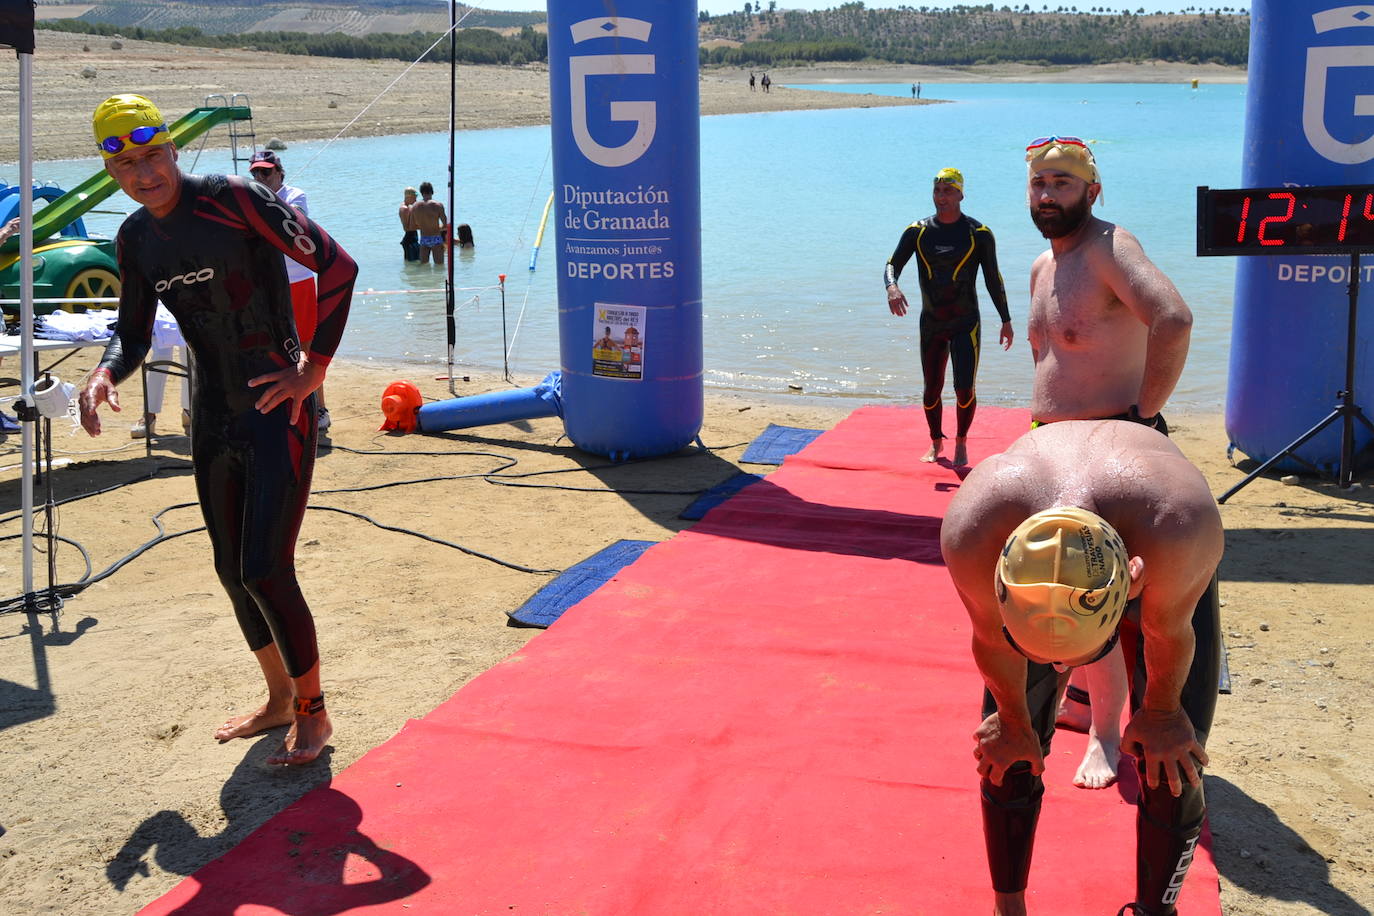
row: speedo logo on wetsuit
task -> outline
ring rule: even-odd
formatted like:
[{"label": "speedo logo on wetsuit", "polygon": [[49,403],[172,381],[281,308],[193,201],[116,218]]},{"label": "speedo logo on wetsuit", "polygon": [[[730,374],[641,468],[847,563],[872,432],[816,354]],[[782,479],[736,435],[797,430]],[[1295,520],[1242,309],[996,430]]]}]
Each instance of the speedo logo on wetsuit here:
[{"label": "speedo logo on wetsuit", "polygon": [[296,213],[281,202],[272,190],[253,180],[248,186],[264,201],[283,215],[281,227],[292,240],[292,244],[303,254],[310,255],[316,253],[317,247],[313,239],[306,235],[304,229],[296,220]]},{"label": "speedo logo on wetsuit", "polygon": [[203,283],[214,278],[215,270],[207,267],[197,271],[190,271],[167,279],[159,280],[155,285],[155,291],[161,293],[179,284],[189,286],[199,283]]}]

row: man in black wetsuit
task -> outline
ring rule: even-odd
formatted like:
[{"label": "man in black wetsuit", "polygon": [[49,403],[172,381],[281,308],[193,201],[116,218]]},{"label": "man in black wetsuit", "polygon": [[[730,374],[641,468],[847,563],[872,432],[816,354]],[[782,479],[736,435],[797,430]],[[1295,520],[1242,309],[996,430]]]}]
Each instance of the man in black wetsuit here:
[{"label": "man in black wetsuit", "polygon": [[[116,385],[136,370],[149,348],[158,299],[174,314],[195,360],[192,451],[199,502],[212,543],[216,570],[268,685],[268,699],[257,711],[229,719],[214,734],[221,742],[289,724],[283,749],[267,762],[292,765],[312,762],[324,748],[333,730],[324,707],[314,622],[294,575],[294,547],[310,491],[317,436],[315,394],[342,336],[358,268],[325,231],[260,183],[235,176],[182,174],[164,118],[151,102],[138,95],[115,95],[96,108],[92,126],[108,172],[141,208],[126,219],[116,238],[122,285],[116,333],[79,396],[82,426],[93,436],[101,433],[97,409],[103,402],[120,409]],[[308,352],[299,349],[283,253],[318,275],[318,324]]]},{"label": "man in black wetsuit", "polygon": [[[1141,786],[1136,825],[1136,885],[1133,900],[1120,911],[1153,916],[1173,915],[1206,814],[1201,771],[1208,761],[1204,747],[1212,724],[1220,666],[1219,605],[1210,584],[1225,544],[1221,518],[1204,478],[1167,437],[1143,425],[1114,421],[1065,421],[1036,428],[971,471],[950,503],[940,534],[943,557],[973,625],[972,653],[986,685],[981,724],[974,735],[986,847],[998,916],[1023,916],[1028,873],[1043,789],[1044,760],[1054,733],[1057,702],[1073,668],[1091,664],[1112,651],[1120,638],[1130,674],[1131,721],[1123,733],[1123,747],[1138,760]],[[1104,901],[1103,912],[1113,913],[1118,903]]]},{"label": "man in black wetsuit", "polygon": [[1002,321],[998,338],[1004,350],[1010,348],[1014,336],[1003,282],[997,266],[995,240],[990,229],[962,212],[963,178],[958,169],[944,168],[934,178],[933,198],[937,213],[910,225],[903,233],[883,272],[890,312],[899,317],[907,315],[908,301],[896,283],[913,253],[918,259],[922,306],[920,320],[920,347],[924,381],[923,402],[932,445],[921,461],[934,462],[940,457],[943,445],[942,402],[946,363],[952,363],[957,410],[957,424],[954,465],[967,465],[966,439],[976,408],[975,382],[981,339],[980,316],[975,286],[977,271],[982,268],[985,286]]}]

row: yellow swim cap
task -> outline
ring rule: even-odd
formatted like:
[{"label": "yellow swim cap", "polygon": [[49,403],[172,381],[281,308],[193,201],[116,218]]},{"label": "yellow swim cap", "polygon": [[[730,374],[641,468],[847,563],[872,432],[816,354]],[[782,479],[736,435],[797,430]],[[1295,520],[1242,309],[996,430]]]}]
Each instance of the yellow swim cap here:
[{"label": "yellow swim cap", "polygon": [[934,178],[934,184],[947,183],[952,185],[962,192],[964,185],[964,178],[959,170],[951,167],[947,167],[941,169]]},{"label": "yellow swim cap", "polygon": [[132,145],[161,145],[170,142],[171,138],[161,112],[151,101],[137,94],[120,94],[108,98],[97,107],[92,116],[93,133],[102,157],[107,160]]},{"label": "yellow swim cap", "polygon": [[1102,183],[1093,154],[1084,141],[1074,137],[1048,137],[1039,139],[1027,147],[1025,158],[1031,175],[1043,169],[1054,169],[1076,176],[1089,183]]},{"label": "yellow swim cap", "polygon": [[1081,660],[1100,650],[1115,632],[1123,614],[1131,584],[1126,548],[1118,532],[1099,515],[1077,507],[1057,507],[1035,513],[1018,526],[1007,539],[996,571],[995,588],[1007,633],[1021,651],[1049,661]]}]

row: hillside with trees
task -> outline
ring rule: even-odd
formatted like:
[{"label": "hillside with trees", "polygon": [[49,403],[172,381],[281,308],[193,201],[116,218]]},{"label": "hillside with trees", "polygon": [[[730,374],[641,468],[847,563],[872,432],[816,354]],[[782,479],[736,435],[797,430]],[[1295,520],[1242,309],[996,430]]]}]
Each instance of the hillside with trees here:
[{"label": "hillside with trees", "polygon": [[744,3],[746,11],[721,15],[699,14],[701,40],[710,47],[703,56],[705,62],[747,66],[771,65],[788,60],[844,60],[869,59],[894,63],[951,66],[1004,63],[1075,65],[1154,60],[1243,66],[1248,61],[1249,15],[1228,7],[1191,15],[1147,13],[1143,6],[1132,12],[1111,12],[1095,7],[1088,10],[1059,6],[1053,11],[1032,12],[1028,3],[1020,7],[964,6],[946,10],[910,7],[870,9],[862,2],[849,2],[832,9],[812,12],[777,9],[776,0],[767,5]]},{"label": "hillside with trees", "polygon": [[[822,11],[779,10],[776,0],[745,3],[742,11],[716,15],[698,13],[702,65],[770,67],[782,64],[865,61],[954,67],[1006,63],[1069,66],[1154,60],[1244,66],[1248,60],[1249,15],[1228,7],[1187,14],[1171,14],[1060,7],[1033,12],[1027,3],[1020,7],[962,6],[947,10],[908,6],[870,9],[862,2],[850,2]],[[282,53],[353,58],[419,59],[448,26],[448,4],[440,0],[362,0],[349,4],[239,0],[211,5],[141,0],[107,0],[66,18],[40,19],[39,27],[208,47],[249,47]],[[518,13],[471,9],[461,5],[456,57],[462,62],[517,65],[547,60],[546,17],[541,13]],[[448,60],[447,41],[429,53],[429,59]]]}]

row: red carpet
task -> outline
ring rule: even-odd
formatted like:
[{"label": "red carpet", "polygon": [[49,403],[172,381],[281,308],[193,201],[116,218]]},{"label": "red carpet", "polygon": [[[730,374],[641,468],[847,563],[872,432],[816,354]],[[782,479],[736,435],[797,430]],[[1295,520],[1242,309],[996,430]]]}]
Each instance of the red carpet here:
[{"label": "red carpet", "polygon": [[[952,469],[916,461],[928,443],[919,409],[863,408],[689,530],[652,549],[520,651],[292,807],[147,908],[144,913],[331,914],[345,912],[608,916],[970,914],[991,912],[971,736],[978,722],[981,683],[970,657],[967,620],[939,560],[938,531],[945,504],[960,482]],[[1134,784],[1099,793],[1069,785],[1085,738],[1063,732],[1056,738],[1030,888],[1031,911],[1059,916],[1113,913],[1133,896]],[[981,408],[970,445],[974,461],[999,450],[1029,426],[1026,412]],[[1219,914],[1218,881],[1210,850],[1200,850],[1180,903],[1186,916]]]}]

